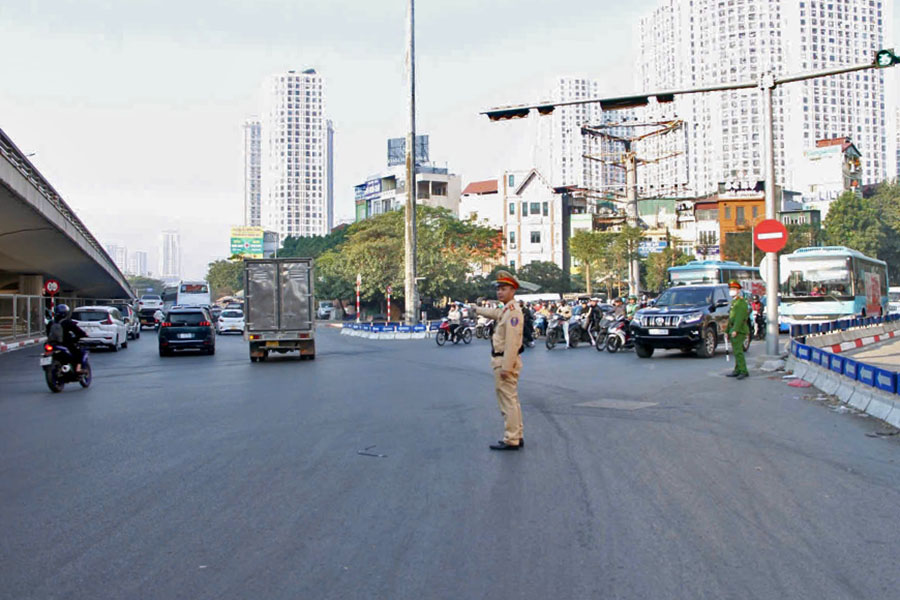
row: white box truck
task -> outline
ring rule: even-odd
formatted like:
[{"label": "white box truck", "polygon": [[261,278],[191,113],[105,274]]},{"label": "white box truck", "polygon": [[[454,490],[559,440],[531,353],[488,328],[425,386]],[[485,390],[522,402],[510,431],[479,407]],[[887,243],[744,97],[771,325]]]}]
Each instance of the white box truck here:
[{"label": "white box truck", "polygon": [[245,338],[249,343],[250,360],[254,362],[266,360],[270,352],[299,352],[301,359],[315,359],[315,339],[314,262],[312,258],[280,258],[276,259],[244,259]]}]

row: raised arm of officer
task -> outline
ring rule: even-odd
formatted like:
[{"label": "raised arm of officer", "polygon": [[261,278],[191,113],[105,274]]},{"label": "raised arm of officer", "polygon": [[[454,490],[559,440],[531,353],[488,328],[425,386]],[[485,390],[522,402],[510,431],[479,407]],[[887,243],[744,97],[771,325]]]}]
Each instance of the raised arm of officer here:
[{"label": "raised arm of officer", "polygon": [[477,315],[486,317],[493,320],[497,321],[500,317],[502,310],[501,308],[497,308],[483,307],[475,305],[470,305],[470,307],[474,309]]}]

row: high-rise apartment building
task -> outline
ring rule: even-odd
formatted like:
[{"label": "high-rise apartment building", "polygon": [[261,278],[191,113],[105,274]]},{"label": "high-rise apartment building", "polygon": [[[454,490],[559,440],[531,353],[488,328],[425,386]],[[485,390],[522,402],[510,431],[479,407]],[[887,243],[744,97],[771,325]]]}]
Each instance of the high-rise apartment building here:
[{"label": "high-rise apartment building", "polygon": [[161,232],[160,254],[159,257],[160,262],[159,277],[165,279],[181,279],[181,258],[180,237],[179,232],[170,230]]},{"label": "high-rise apartment building", "polygon": [[259,119],[251,118],[244,122],[243,127],[244,183],[244,225],[257,227],[261,225],[261,123]]},{"label": "high-rise apartment building", "polygon": [[326,162],[325,166],[326,194],[327,233],[334,228],[334,182],[333,178],[334,152],[334,128],[332,120],[326,120]]},{"label": "high-rise apartment building", "polygon": [[[581,129],[585,125],[607,125],[630,117],[630,111],[602,112],[598,103],[558,107],[552,114],[550,121],[549,156],[535,162],[544,164],[542,169],[549,172],[549,181],[554,187],[571,186],[593,190],[598,193],[609,192],[624,184],[624,172],[607,161],[615,160],[615,154],[621,151],[621,146],[602,138],[583,135]],[[590,99],[599,97],[601,92],[599,81],[574,77],[561,77],[557,80],[552,98],[558,102]],[[609,133],[622,134],[620,129],[608,129]]]},{"label": "high-rise apartment building", "polygon": [[[678,89],[758,79],[762,73],[787,74],[869,62],[877,49],[891,44],[892,3],[888,0],[665,0],[638,24],[639,45],[636,66],[637,87],[644,91]],[[864,157],[863,183],[875,183],[895,174],[893,97],[885,91],[885,70],[852,73],[779,86],[774,93],[774,111],[776,182],[791,190],[795,173],[805,151],[821,139],[849,137]],[[760,92],[754,89],[676,97],[675,102],[646,109],[651,118],[660,107],[686,121],[686,139],[672,137],[668,151],[685,150],[689,185],[697,196],[714,191],[719,181],[756,181],[764,178],[764,147]],[[662,187],[669,183],[662,172],[654,183]],[[651,173],[638,174],[646,182]]]},{"label": "high-rise apartment building", "polygon": [[264,228],[278,233],[280,237],[323,235],[328,233],[331,220],[328,193],[331,177],[328,166],[328,125],[324,115],[325,93],[323,79],[313,68],[298,72],[294,70],[272,76],[267,80],[265,90],[265,107],[261,123],[262,145],[262,200],[261,221]]},{"label": "high-rise apartment building", "polygon": [[128,261],[128,268],[127,273],[138,276],[147,276],[149,272],[148,269],[148,256],[147,252],[141,251],[135,251],[130,254]]},{"label": "high-rise apartment building", "polygon": [[118,269],[123,273],[127,272],[128,262],[128,254],[127,247],[114,244],[107,244],[105,248],[107,252],[112,259]]}]

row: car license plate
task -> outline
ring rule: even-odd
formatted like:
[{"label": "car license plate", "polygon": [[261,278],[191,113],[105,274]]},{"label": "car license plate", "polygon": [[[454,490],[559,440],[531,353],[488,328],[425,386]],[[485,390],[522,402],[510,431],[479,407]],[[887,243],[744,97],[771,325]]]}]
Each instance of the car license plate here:
[{"label": "car license plate", "polygon": [[649,334],[652,335],[668,335],[669,332],[668,329],[649,329]]},{"label": "car license plate", "polygon": [[40,365],[43,366],[47,366],[51,364],[52,364],[52,356],[47,356],[45,357],[41,357],[40,361]]},{"label": "car license plate", "polygon": [[194,337],[193,334],[189,333],[179,333],[178,336],[179,339],[189,339]]}]

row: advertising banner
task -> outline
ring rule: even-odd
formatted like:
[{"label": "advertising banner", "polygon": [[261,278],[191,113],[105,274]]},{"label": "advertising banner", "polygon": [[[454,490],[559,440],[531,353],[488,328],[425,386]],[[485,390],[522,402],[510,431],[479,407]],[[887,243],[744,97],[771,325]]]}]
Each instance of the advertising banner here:
[{"label": "advertising banner", "polygon": [[264,254],[264,233],[262,227],[231,227],[230,251],[230,255],[237,255],[248,258],[263,258]]}]

